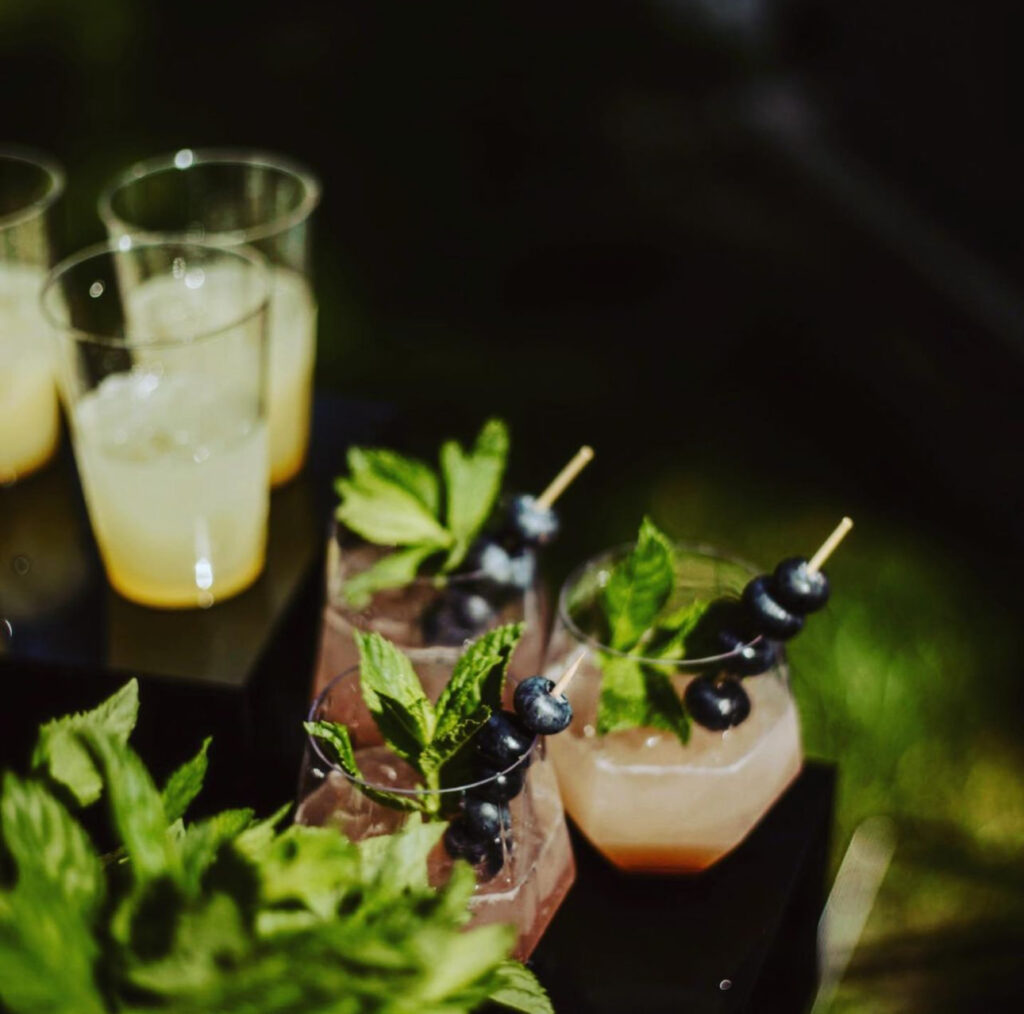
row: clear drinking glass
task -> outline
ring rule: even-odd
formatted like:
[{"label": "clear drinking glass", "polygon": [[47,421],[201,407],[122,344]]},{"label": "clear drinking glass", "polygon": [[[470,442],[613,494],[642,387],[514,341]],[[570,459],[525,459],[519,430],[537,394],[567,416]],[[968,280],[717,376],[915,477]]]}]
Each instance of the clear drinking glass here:
[{"label": "clear drinking glass", "polygon": [[[723,732],[710,730],[694,722],[686,745],[673,733],[645,727],[598,735],[597,718],[602,681],[602,662],[623,655],[601,643],[595,604],[613,566],[633,547],[626,547],[594,557],[570,576],[560,592],[557,621],[547,653],[548,676],[555,678],[581,648],[586,655],[570,691],[575,716],[569,729],[548,742],[566,809],[586,838],[609,860],[621,869],[667,872],[697,871],[708,867],[739,844],[801,770],[802,754],[797,712],[788,685],[788,672],[781,645],[768,671],[742,679],[752,707],[746,720]],[[677,588],[669,605],[680,608],[695,600],[737,596],[756,570],[711,548],[678,545],[676,550]],[[680,699],[695,676],[727,670],[743,648],[731,653],[673,663],[643,658],[642,663],[667,674]]]},{"label": "clear drinking glass", "polygon": [[[395,832],[408,820],[428,819],[419,813],[396,809],[370,798],[366,791],[376,789],[426,800],[433,796],[436,819],[446,820],[458,812],[460,802],[468,790],[487,792],[499,778],[518,778],[518,769],[526,768],[523,789],[509,801],[510,824],[500,833],[500,869],[489,866],[486,860],[476,867],[477,889],[471,901],[472,927],[490,923],[511,923],[519,929],[515,955],[524,961],[533,950],[575,878],[575,867],[554,772],[545,754],[545,740],[538,738],[527,755],[509,768],[485,780],[433,791],[417,786],[415,771],[385,745],[361,695],[358,667],[333,679],[313,703],[309,721],[331,721],[347,725],[363,781],[355,780],[329,759],[319,740],[309,737],[304,757],[296,821],[302,824],[334,827],[354,841]],[[432,658],[425,654],[413,663],[428,697],[434,702],[448,680],[459,653],[444,649]],[[453,865],[442,840],[428,859],[429,876],[434,884],[443,883]]]},{"label": "clear drinking glass", "polygon": [[365,602],[352,603],[349,594],[351,583],[395,548],[369,544],[337,522],[327,543],[326,600],[322,618],[320,645],[313,686],[314,697],[338,674],[358,664],[359,656],[352,631],[377,632],[400,647],[411,659],[430,667],[436,657],[458,658],[466,641],[502,624],[524,622],[525,630],[510,663],[509,678],[516,681],[537,673],[543,661],[548,622],[547,598],[537,574],[535,554],[527,549],[522,558],[528,572],[518,586],[498,587],[481,573],[447,575],[443,580],[425,575],[399,587],[377,591]]},{"label": "clear drinking glass", "polygon": [[42,294],[43,310],[57,338],[59,378],[90,518],[111,585],[128,599],[147,605],[174,608],[206,606],[243,590],[257,578],[263,566],[269,499],[269,480],[265,407],[267,274],[262,258],[247,249],[170,241],[94,246],[59,264],[49,275]]},{"label": "clear drinking glass", "polygon": [[44,465],[52,456],[59,442],[59,419],[58,398],[53,376],[50,340],[39,306],[39,294],[54,257],[53,212],[64,191],[64,173],[60,167],[45,155],[0,146],[0,485],[8,484]]},{"label": "clear drinking glass", "polygon": [[174,154],[139,162],[118,176],[99,197],[99,213],[113,241],[125,236],[173,235],[180,239],[201,240],[229,247],[245,244],[258,250],[270,264],[271,292],[269,319],[269,430],[272,485],[280,485],[301,471],[308,447],[316,337],[316,303],[311,284],[310,219],[320,200],[320,183],[310,172],[277,156],[245,151],[181,150]]}]

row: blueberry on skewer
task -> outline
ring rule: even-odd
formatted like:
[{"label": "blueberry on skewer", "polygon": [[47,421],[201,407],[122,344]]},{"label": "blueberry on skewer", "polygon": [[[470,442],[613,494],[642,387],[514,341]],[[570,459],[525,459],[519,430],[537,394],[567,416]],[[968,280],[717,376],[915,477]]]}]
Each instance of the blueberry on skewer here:
[{"label": "blueberry on skewer", "polygon": [[533,550],[550,542],[556,536],[559,526],[558,518],[553,508],[554,503],[593,457],[593,450],[585,445],[564,467],[539,496],[523,495],[514,497],[509,505],[504,526],[494,535],[479,537],[469,552],[464,569],[470,572],[479,572],[489,585],[526,591],[533,583],[536,566]]},{"label": "blueberry on skewer", "polygon": [[811,571],[807,560],[799,557],[791,557],[780,562],[772,574],[772,588],[777,601],[792,612],[805,614],[818,610],[827,602],[830,590],[828,580],[825,574],[819,570]]},{"label": "blueberry on skewer", "polygon": [[529,765],[524,762],[507,770],[487,764],[481,765],[477,770],[477,776],[484,783],[474,787],[472,792],[480,798],[498,804],[504,804],[517,796],[523,789]]},{"label": "blueberry on skewer", "polygon": [[572,709],[565,695],[553,696],[552,692],[556,686],[553,680],[540,676],[535,676],[521,682],[515,691],[514,702],[516,712],[526,728],[539,735],[552,735],[562,731],[571,723]]},{"label": "blueberry on skewer", "polygon": [[443,645],[459,645],[476,636],[493,621],[495,614],[494,608],[485,596],[476,591],[451,586],[423,617],[423,627],[425,636],[430,642]]},{"label": "blueberry on skewer", "polygon": [[776,663],[778,652],[777,643],[764,635],[748,640],[728,629],[718,631],[717,638],[723,653],[730,653],[730,658],[723,663],[725,669],[731,674],[742,676],[758,675],[767,671]]},{"label": "blueberry on skewer", "polygon": [[551,542],[557,535],[559,528],[559,519],[553,508],[543,504],[534,495],[522,494],[512,498],[508,506],[507,522],[510,529],[524,544],[532,546],[542,546]]},{"label": "blueberry on skewer", "polygon": [[738,679],[727,676],[717,677],[706,674],[694,678],[688,685],[684,695],[685,704],[690,715],[697,723],[713,731],[723,731],[744,721],[749,716],[751,705],[749,697]]},{"label": "blueberry on skewer", "polygon": [[511,827],[511,815],[507,804],[493,801],[477,795],[470,791],[463,800],[463,810],[462,821],[471,832],[479,838],[492,840]]},{"label": "blueberry on skewer", "polygon": [[487,856],[489,848],[492,844],[492,840],[480,836],[461,818],[456,818],[449,823],[444,835],[444,844],[447,851],[453,858],[462,858],[474,865],[484,860]]},{"label": "blueberry on skewer", "polygon": [[771,579],[768,575],[760,575],[750,581],[743,590],[742,600],[753,626],[761,633],[777,640],[786,640],[792,637],[802,629],[804,623],[802,616],[789,611],[774,597]]},{"label": "blueberry on skewer", "polygon": [[536,734],[525,727],[517,715],[507,711],[500,711],[492,715],[474,737],[474,745],[477,752],[485,762],[501,769],[509,767],[526,754],[532,744]]}]

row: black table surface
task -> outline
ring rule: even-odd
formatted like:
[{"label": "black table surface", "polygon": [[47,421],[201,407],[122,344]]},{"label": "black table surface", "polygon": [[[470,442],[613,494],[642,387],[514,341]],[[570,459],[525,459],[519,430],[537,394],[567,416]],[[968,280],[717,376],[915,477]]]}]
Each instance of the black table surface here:
[{"label": "black table surface", "polygon": [[796,1014],[809,1008],[817,983],[817,922],[823,906],[836,773],[832,766],[810,763],[742,844],[711,869],[695,875],[667,876],[625,874],[616,870],[573,828],[573,843],[578,869],[577,880],[530,961],[551,994],[557,1010],[577,1014],[705,1014],[746,1011],[758,1014]]},{"label": "black table surface", "polygon": [[[112,591],[103,576],[67,442],[54,465],[14,487],[0,490],[0,622],[0,688],[0,767],[20,767],[28,756],[39,723],[55,715],[90,707],[134,675],[140,679],[141,717],[132,741],[158,775],[189,757],[205,734],[215,736],[207,785],[199,802],[199,811],[244,803],[267,813],[294,794],[302,747],[300,717],[307,705],[322,603],[324,546],[332,501],[331,480],[343,467],[344,448],[352,442],[385,441],[398,416],[390,407],[320,396],[317,400],[309,465],[300,479],[273,494],[266,571],[250,590],[209,610],[161,611],[134,606]],[[806,1010],[814,986],[816,924],[821,911],[834,782],[832,769],[810,764],[746,841],[713,869],[697,876],[653,877],[620,874],[574,832],[579,877],[531,960],[560,1010],[579,1014],[755,1011],[768,1013]]]}]

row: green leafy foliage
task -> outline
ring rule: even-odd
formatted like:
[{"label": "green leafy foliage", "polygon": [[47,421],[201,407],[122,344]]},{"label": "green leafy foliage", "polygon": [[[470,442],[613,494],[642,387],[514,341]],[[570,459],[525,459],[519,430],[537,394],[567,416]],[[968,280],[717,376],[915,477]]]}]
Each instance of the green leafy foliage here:
[{"label": "green leafy foliage", "polygon": [[[355,633],[360,655],[360,676],[362,695],[387,745],[419,773],[427,790],[439,789],[442,769],[453,760],[494,711],[500,708],[502,691],[511,656],[523,633],[523,624],[507,624],[488,632],[469,645],[460,657],[435,706],[430,704],[407,656],[378,633]],[[337,723],[320,721],[306,723],[306,730],[329,746],[343,771],[360,781],[360,788],[373,799],[398,809],[420,809],[433,814],[440,804],[435,791],[416,796],[389,792],[363,784],[347,728]]]},{"label": "green leafy foliage", "polygon": [[453,570],[462,561],[475,535],[487,520],[498,497],[509,448],[509,436],[506,424],[498,419],[490,419],[484,425],[471,452],[467,454],[455,441],[449,441],[442,445],[440,457],[447,488],[447,526],[453,537],[454,543],[445,565],[445,570]]},{"label": "green leafy foliage", "polygon": [[608,647],[619,653],[605,652],[598,655],[603,675],[597,727],[600,735],[637,727],[649,727],[672,732],[685,745],[690,738],[690,721],[663,663],[682,660],[686,654],[687,640],[709,606],[703,600],[691,601],[672,609],[670,605],[676,582],[672,542],[645,516],[632,550],[614,566],[598,596],[607,633]]},{"label": "green leafy foliage", "polygon": [[138,688],[136,680],[132,680],[93,711],[68,716],[49,722],[41,728],[32,759],[33,770],[44,773],[65,788],[79,805],[85,806],[97,801],[102,788],[102,778],[79,734],[87,729],[101,729],[124,745],[136,723],[138,710]]},{"label": "green leafy foliage", "polygon": [[[491,999],[514,1010],[545,1012],[551,1007],[532,974],[506,959],[515,931],[503,925],[464,931],[474,878],[471,868],[458,863],[449,882],[437,890],[427,883],[427,859],[445,825],[411,820],[399,833],[353,844],[332,830],[294,826],[277,831],[283,812],[256,823],[249,809],[228,810],[192,823],[183,818],[205,775],[209,741],[159,789],[127,741],[138,702],[134,684],[95,711],[50,723],[41,735],[31,779],[5,775],[0,803],[0,846],[9,860],[11,883],[0,886],[0,1009],[13,1014],[140,1014],[153,1010],[183,1014],[249,1012],[408,1014],[416,1010],[462,1014]],[[57,794],[69,794],[74,802],[105,798],[121,847],[103,864],[90,838]]]},{"label": "green leafy foliage", "polygon": [[208,751],[211,739],[207,736],[195,757],[183,764],[171,775],[161,794],[164,813],[168,821],[172,822],[182,817],[201,789],[204,781],[208,765]]},{"label": "green leafy foliage", "polygon": [[482,635],[463,652],[455,666],[451,678],[438,699],[436,729],[429,748],[433,765],[439,768],[462,747],[501,705],[502,690],[511,656],[523,633],[523,624],[508,624]]},{"label": "green leafy foliage", "polygon": [[445,442],[440,451],[441,470],[444,477],[444,503],[439,474],[426,463],[385,449],[351,448],[347,456],[349,476],[336,479],[335,488],[340,498],[336,518],[371,544],[399,547],[347,582],[344,590],[350,604],[361,609],[375,592],[408,583],[429,558],[443,554],[442,574],[458,568],[471,544],[491,514],[499,494],[509,448],[508,427],[499,419],[486,421],[470,451],[465,451],[454,441]]}]

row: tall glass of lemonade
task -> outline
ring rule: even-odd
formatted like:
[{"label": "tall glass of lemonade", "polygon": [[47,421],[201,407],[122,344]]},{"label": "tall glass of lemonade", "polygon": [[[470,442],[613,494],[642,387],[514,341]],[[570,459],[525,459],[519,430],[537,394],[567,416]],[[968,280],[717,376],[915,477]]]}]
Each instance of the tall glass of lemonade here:
[{"label": "tall glass of lemonade", "polygon": [[64,175],[60,167],[44,155],[18,149],[0,148],[0,486],[8,484],[44,465],[54,453],[59,439],[58,397],[53,377],[49,335],[39,308],[39,296],[45,276],[54,259],[53,212],[64,190]]},{"label": "tall glass of lemonade", "polygon": [[[739,844],[801,770],[802,754],[797,712],[789,690],[787,665],[781,645],[758,638],[752,644],[703,638],[685,636],[687,623],[709,603],[716,603],[703,624],[723,605],[727,611],[739,607],[739,597],[755,570],[711,548],[665,543],[673,572],[659,613],[664,629],[653,623],[647,644],[628,651],[614,648],[602,602],[633,546],[605,552],[582,565],[563,586],[547,658],[548,676],[554,679],[580,653],[584,659],[571,691],[574,718],[568,731],[548,741],[566,810],[589,841],[615,865],[625,870],[679,872],[704,870]],[[639,566],[625,601],[635,612],[650,573]],[[698,645],[697,652],[681,650],[684,641]]]},{"label": "tall glass of lemonade", "polygon": [[170,608],[204,607],[243,590],[257,578],[263,567],[269,496],[269,462],[266,419],[266,326],[269,286],[263,259],[245,248],[225,249],[206,243],[122,241],[90,248],[56,266],[42,292],[42,306],[57,339],[59,377],[91,523],[111,585],[127,598],[145,605]]},{"label": "tall glass of lemonade", "polygon": [[231,150],[207,151],[184,149],[176,153],[139,162],[118,176],[100,196],[99,212],[113,241],[128,236],[174,235],[180,239],[198,239],[229,247],[244,244],[259,251],[268,262],[270,273],[268,408],[271,481],[277,487],[301,471],[308,448],[316,338],[316,304],[311,283],[310,221],[320,198],[320,183],[308,170],[276,155]]}]

